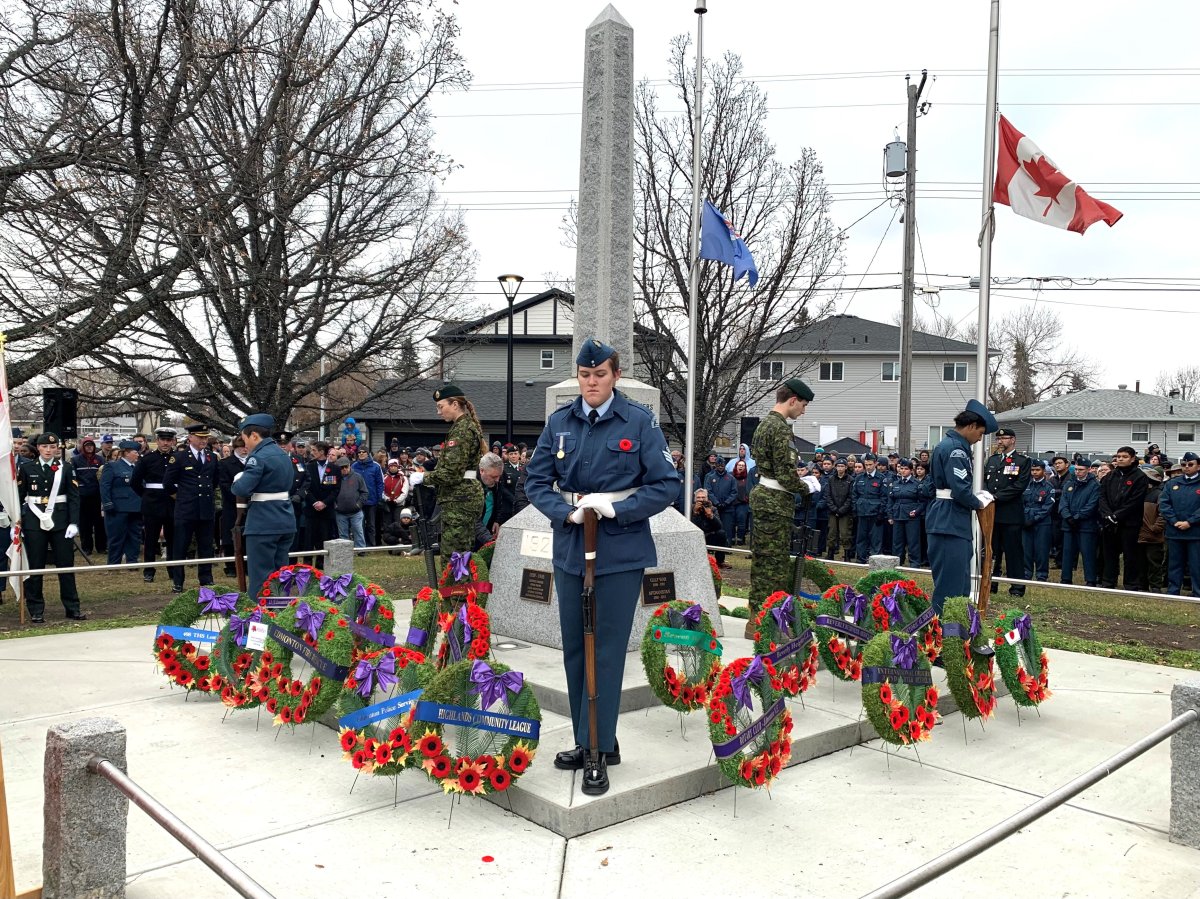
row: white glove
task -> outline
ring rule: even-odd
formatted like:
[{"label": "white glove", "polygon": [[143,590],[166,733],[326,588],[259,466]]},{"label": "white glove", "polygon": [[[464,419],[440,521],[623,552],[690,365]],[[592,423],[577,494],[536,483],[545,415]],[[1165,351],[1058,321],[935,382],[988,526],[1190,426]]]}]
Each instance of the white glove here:
[{"label": "white glove", "polygon": [[234,475],[233,483],[236,483],[245,473],[244,471],[240,471]]},{"label": "white glove", "polygon": [[572,511],[568,517],[570,521],[576,524],[582,524],[585,516],[585,507],[579,506]]},{"label": "white glove", "polygon": [[417,486],[423,483],[425,472],[417,470],[408,475],[408,482],[410,486]]},{"label": "white glove", "polygon": [[6,528],[11,526],[11,520],[7,513],[0,509],[0,528]]},{"label": "white glove", "polygon": [[615,509],[611,501],[598,494],[587,494],[579,503],[577,508],[581,508],[585,509],[590,508],[595,510],[600,517],[611,518],[615,518]]},{"label": "white glove", "polygon": [[70,540],[75,538],[79,533],[79,527],[73,524],[67,526],[65,533],[65,537]]},{"label": "white glove", "polygon": [[799,479],[809,487],[811,494],[816,494],[821,492],[821,485],[819,479],[812,475],[807,475]]},{"label": "white glove", "polygon": [[989,492],[984,490],[974,494],[981,502],[980,509],[985,508],[994,502],[994,496]]}]

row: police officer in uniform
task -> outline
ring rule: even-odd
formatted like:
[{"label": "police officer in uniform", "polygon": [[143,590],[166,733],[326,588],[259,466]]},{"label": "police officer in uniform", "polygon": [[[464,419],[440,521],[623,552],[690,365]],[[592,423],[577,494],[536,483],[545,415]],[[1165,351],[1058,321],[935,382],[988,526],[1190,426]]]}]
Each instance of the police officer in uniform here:
[{"label": "police officer in uniform", "polygon": [[438,414],[450,427],[440,460],[432,471],[416,470],[408,477],[412,488],[422,485],[436,489],[441,521],[440,551],[445,565],[453,552],[471,552],[474,547],[476,523],[480,520],[484,509],[483,489],[478,480],[478,465],[485,451],[482,429],[473,405],[457,385],[448,383],[433,393]]},{"label": "police officer in uniform", "polygon": [[[1007,578],[1024,579],[1024,561],[1023,538],[1025,514],[1023,497],[1031,478],[1031,459],[1015,449],[1015,432],[1008,428],[999,428],[996,433],[998,452],[989,457],[985,464],[984,487],[994,498],[996,505],[993,535],[993,574],[998,576],[1004,559]],[[1010,595],[1019,597],[1025,595],[1025,586],[1015,584],[1008,587]],[[992,593],[997,592],[997,584],[992,582]]]},{"label": "police officer in uniform", "polygon": [[[166,555],[170,555],[174,542],[174,497],[163,487],[167,465],[174,450],[177,432],[174,428],[162,427],[155,430],[157,445],[155,450],[144,453],[137,462],[131,482],[132,489],[141,496],[144,546],[143,561],[151,564],[157,560],[160,533],[164,535]],[[156,569],[148,567],[144,569],[144,582],[150,583],[154,582]]]},{"label": "police officer in uniform", "polygon": [[984,508],[994,500],[988,491],[973,492],[972,446],[999,426],[994,416],[981,402],[973,399],[954,419],[954,427],[935,447],[930,463],[929,474],[936,492],[926,514],[929,556],[934,584],[931,604],[939,616],[948,597],[970,597],[973,551],[971,511]]},{"label": "police officer in uniform", "polygon": [[[30,569],[46,568],[48,554],[52,553],[55,567],[64,568],[73,566],[73,540],[78,535],[80,509],[78,487],[71,464],[59,458],[60,442],[55,434],[47,432],[38,436],[35,442],[37,458],[22,461],[17,472],[18,495],[22,505],[21,520],[26,556]],[[73,573],[58,574],[61,597],[68,620],[86,620],[88,616],[82,612]],[[31,623],[44,624],[43,575],[33,575],[25,580],[25,595]]]},{"label": "police officer in uniform", "polygon": [[1190,576],[1193,595],[1200,596],[1200,455],[1190,451],[1181,456],[1183,474],[1172,479],[1163,487],[1160,502],[1160,511],[1166,523],[1166,536],[1168,543],[1167,593],[1180,596],[1185,572]]},{"label": "police officer in uniform", "polygon": [[295,479],[295,465],[289,453],[282,449],[271,436],[275,423],[271,415],[261,413],[248,416],[238,427],[249,451],[244,470],[234,478],[231,491],[236,497],[250,497],[243,528],[247,563],[247,584],[249,595],[256,595],[270,574],[286,565],[296,531],[296,519],[291,500]]},{"label": "police officer in uniform", "polygon": [[749,504],[753,522],[751,533],[751,582],[749,596],[751,618],[746,627],[746,638],[752,638],[754,617],[770,594],[787,586],[791,578],[790,548],[795,508],[795,494],[811,495],[820,490],[819,482],[812,475],[802,478],[797,472],[798,455],[793,440],[791,421],[803,415],[814,393],[800,378],[790,378],[776,389],[776,403],[755,430],[749,455],[757,462],[758,483],[750,491]]},{"label": "police officer in uniform", "polygon": [[[597,745],[600,751],[599,766],[585,769],[582,790],[592,796],[608,791],[608,766],[621,762],[616,730],[627,645],[645,568],[658,564],[648,519],[670,506],[680,489],[669,450],[653,412],[614,389],[621,375],[619,357],[614,348],[592,337],[584,342],[575,362],[581,396],[551,414],[527,466],[526,492],[532,504],[550,520],[553,531],[553,561],[563,646],[563,654],[576,748],[557,754],[554,767],[564,770],[584,770],[589,734],[581,597],[584,571],[583,510],[591,507],[600,517],[595,575],[596,615]],[[439,473],[454,450],[447,443],[439,463]]]},{"label": "police officer in uniform", "polygon": [[[195,538],[197,558],[211,558],[214,554],[214,525],[216,514],[217,462],[215,455],[206,447],[209,434],[206,424],[194,424],[187,427],[187,445],[176,450],[170,458],[164,476],[164,488],[175,500],[175,520],[173,550],[169,558],[176,561],[186,558],[189,545]],[[181,565],[167,568],[172,580],[174,593],[183,593],[184,569]],[[213,585],[212,564],[198,565],[198,578],[201,586]]]},{"label": "police officer in uniform", "polygon": [[108,564],[133,563],[138,559],[142,535],[142,500],[132,488],[132,481],[135,467],[140,455],[140,446],[135,440],[120,440],[119,447],[120,455],[118,459],[105,463],[100,472],[99,485],[101,505],[107,537]]}]

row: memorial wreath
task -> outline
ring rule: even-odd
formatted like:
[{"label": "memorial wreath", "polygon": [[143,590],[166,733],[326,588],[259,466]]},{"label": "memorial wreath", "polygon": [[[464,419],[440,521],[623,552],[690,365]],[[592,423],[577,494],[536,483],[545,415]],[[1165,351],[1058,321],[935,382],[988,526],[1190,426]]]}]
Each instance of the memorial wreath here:
[{"label": "memorial wreath", "polygon": [[980,616],[975,605],[964,597],[950,597],[946,601],[942,616],[944,645],[942,658],[947,677],[947,683],[961,713],[967,718],[991,718],[997,705],[994,672],[994,656],[990,653],[981,653],[975,650],[981,647],[991,648],[981,630]]},{"label": "memorial wreath", "polygon": [[406,768],[413,757],[414,743],[404,723],[404,714],[410,710],[418,694],[391,695],[378,702],[370,703],[376,692],[394,691],[400,682],[400,673],[423,662],[424,656],[401,645],[360,654],[343,685],[343,691],[336,704],[339,721],[339,738],[344,757],[356,770],[379,776],[395,775]]},{"label": "memorial wreath", "polygon": [[[739,658],[722,669],[710,693],[708,725],[714,753],[721,771],[733,784],[750,787],[768,786],[786,765],[790,757],[792,723],[774,665],[762,656]],[[758,697],[759,715],[755,713],[754,696]]]},{"label": "memorial wreath", "polygon": [[824,593],[817,605],[813,619],[819,653],[827,670],[837,679],[845,681],[858,681],[861,675],[863,647],[875,634],[868,608],[868,597],[848,585],[840,584],[832,587]]},{"label": "memorial wreath", "polygon": [[493,588],[489,580],[489,569],[487,564],[478,554],[454,552],[443,569],[438,582],[439,591],[442,599],[446,599],[473,594],[478,605],[485,608],[487,596]]},{"label": "memorial wreath", "polygon": [[902,745],[927,740],[937,722],[938,690],[933,686],[929,664],[919,651],[918,639],[904,632],[883,632],[868,641],[863,653],[862,688],[863,703],[868,719],[881,738],[887,742]]},{"label": "memorial wreath", "polygon": [[713,583],[715,594],[718,601],[722,598],[723,580],[717,560],[713,554],[708,554],[708,561]]},{"label": "memorial wreath", "polygon": [[794,697],[806,691],[815,684],[819,657],[818,644],[811,620],[803,603],[784,591],[779,591],[767,597],[755,619],[754,646],[755,653],[769,659],[776,667],[783,692]]},{"label": "memorial wreath", "polygon": [[[171,682],[189,691],[212,692],[214,675],[210,653],[220,634],[220,629],[235,610],[240,596],[235,590],[215,585],[202,587],[175,596],[161,613],[155,636],[153,652],[158,666]],[[206,645],[210,647],[210,652],[203,652],[200,647]]]},{"label": "memorial wreath", "polygon": [[[710,619],[699,604],[678,600],[660,605],[649,620],[641,642],[641,659],[651,689],[664,705],[679,712],[685,713],[704,708],[720,665],[721,647]],[[667,660],[668,647],[678,656],[679,670]]]},{"label": "memorial wreath", "polygon": [[1039,641],[1030,615],[1017,609],[1011,609],[1000,614],[995,620],[995,659],[1004,681],[1015,703],[1020,706],[1036,706],[1052,695],[1048,687],[1048,659]]}]

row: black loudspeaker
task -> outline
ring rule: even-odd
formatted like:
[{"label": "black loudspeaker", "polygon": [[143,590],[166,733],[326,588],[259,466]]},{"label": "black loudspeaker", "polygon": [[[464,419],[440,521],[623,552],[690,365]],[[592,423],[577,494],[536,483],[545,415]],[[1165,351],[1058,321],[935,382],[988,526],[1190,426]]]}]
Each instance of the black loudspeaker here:
[{"label": "black loudspeaker", "polygon": [[[760,417],[747,417],[745,416],[740,418],[740,433],[739,444],[743,443],[750,447],[752,443],[754,433],[761,421]],[[736,450],[733,455],[736,457]]]},{"label": "black loudspeaker", "polygon": [[43,388],[43,431],[54,433],[61,439],[74,439],[78,438],[77,427],[77,391],[69,388]]}]

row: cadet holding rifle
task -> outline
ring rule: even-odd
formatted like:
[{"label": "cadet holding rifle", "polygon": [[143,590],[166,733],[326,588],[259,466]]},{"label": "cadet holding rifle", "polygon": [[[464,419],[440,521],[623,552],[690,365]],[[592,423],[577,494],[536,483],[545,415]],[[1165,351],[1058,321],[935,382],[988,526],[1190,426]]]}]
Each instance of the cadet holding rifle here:
[{"label": "cadet holding rifle", "polygon": [[[648,519],[669,507],[678,494],[679,484],[671,456],[654,413],[614,389],[621,375],[619,356],[613,348],[596,339],[588,339],[575,360],[581,397],[551,414],[527,467],[526,496],[550,520],[553,531],[553,566],[576,748],[558,753],[554,766],[563,770],[584,770],[583,793],[601,795],[609,788],[607,766],[621,762],[616,730],[627,645],[645,568],[658,564]],[[600,516],[594,565],[595,733],[590,732],[585,653],[585,619],[583,603],[585,566],[583,522],[587,508]],[[583,746],[596,746],[594,757]]]}]

